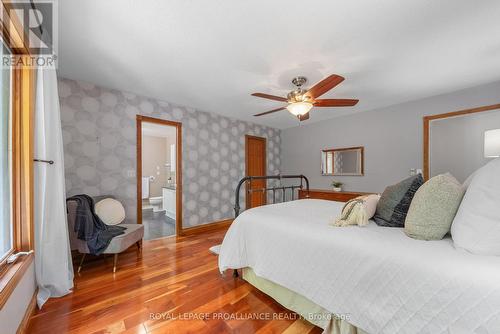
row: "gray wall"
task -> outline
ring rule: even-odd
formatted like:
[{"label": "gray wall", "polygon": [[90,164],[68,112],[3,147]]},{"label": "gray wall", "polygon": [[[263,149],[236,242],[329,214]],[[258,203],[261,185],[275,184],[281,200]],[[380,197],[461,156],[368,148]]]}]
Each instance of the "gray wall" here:
[{"label": "gray wall", "polygon": [[[305,124],[282,131],[282,172],[287,173],[303,173],[309,178],[312,187],[324,189],[330,188],[331,179],[335,178],[343,182],[346,190],[381,192],[388,185],[407,177],[411,168],[422,168],[423,145],[422,116],[493,104],[500,102],[500,82],[490,84],[476,87],[420,100],[414,101],[353,115],[340,117],[319,123]],[[320,161],[320,150],[327,148],[353,147],[351,146],[365,146],[365,177],[343,177],[321,176]],[[324,109],[318,112],[335,113],[335,109],[328,110]],[[312,119],[318,110],[313,110]]]},{"label": "gray wall", "polygon": [[59,84],[64,151],[67,196],[85,192],[90,195],[109,194],[115,195],[125,206],[128,222],[134,222],[136,217],[136,114],[183,122],[182,148],[183,152],[183,225],[187,227],[233,217],[233,195],[237,182],[244,176],[245,166],[244,135],[249,134],[267,138],[267,166],[268,174],[276,174],[280,166],[280,130],[233,119],[184,107],[176,106],[170,103],[115,90],[105,89],[86,83],[64,79],[60,79]]},{"label": "gray wall", "polygon": [[470,114],[462,116],[431,121],[430,128],[430,175],[432,176],[447,172],[449,172],[453,175],[461,182],[465,181],[467,177],[479,168],[491,160],[484,157],[484,132],[488,130],[500,128],[500,109],[492,111]]}]

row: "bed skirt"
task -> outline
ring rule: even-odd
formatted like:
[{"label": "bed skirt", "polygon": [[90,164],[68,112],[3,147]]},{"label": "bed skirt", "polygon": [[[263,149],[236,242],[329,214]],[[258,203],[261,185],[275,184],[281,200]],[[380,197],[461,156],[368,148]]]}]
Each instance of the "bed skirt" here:
[{"label": "bed skirt", "polygon": [[313,324],[323,329],[325,334],[369,334],[364,331],[350,324],[347,320],[348,316],[333,314],[325,309],[302,296],[282,286],[263,278],[257,276],[251,268],[243,268],[243,279],[259,290],[271,297],[284,307],[297,313],[304,319]]}]

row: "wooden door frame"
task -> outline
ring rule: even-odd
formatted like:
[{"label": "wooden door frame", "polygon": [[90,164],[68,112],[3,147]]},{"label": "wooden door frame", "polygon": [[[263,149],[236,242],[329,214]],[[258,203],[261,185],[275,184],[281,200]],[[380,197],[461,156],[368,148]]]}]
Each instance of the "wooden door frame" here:
[{"label": "wooden door frame", "polygon": [[142,123],[144,122],[176,127],[176,232],[175,230],[176,236],[183,235],[182,222],[182,123],[173,121],[144,116],[140,115],[136,115],[136,133],[137,139],[136,143],[137,159],[136,171],[137,187],[137,223],[142,224]]},{"label": "wooden door frame", "polygon": [[500,109],[500,104],[495,104],[473,108],[433,115],[423,117],[423,175],[426,182],[430,177],[430,122],[433,120],[441,119],[460,116],[493,110]]},{"label": "wooden door frame", "polygon": [[[259,140],[264,142],[264,167],[266,175],[263,176],[267,176],[267,140],[265,137],[261,137],[250,135],[246,134],[248,135],[245,135],[245,176],[248,176],[249,165],[248,160],[248,145],[249,139],[254,139]],[[247,191],[249,186],[248,181],[245,186],[246,193],[245,196],[245,208],[247,209],[249,206],[249,202],[250,198]],[[267,195],[265,195],[264,198],[264,203],[267,204]]]}]

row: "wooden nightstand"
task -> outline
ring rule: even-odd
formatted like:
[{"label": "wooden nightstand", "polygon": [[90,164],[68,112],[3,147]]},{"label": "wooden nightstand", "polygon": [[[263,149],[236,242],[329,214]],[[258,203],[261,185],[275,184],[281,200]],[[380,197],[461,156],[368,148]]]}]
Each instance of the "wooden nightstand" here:
[{"label": "wooden nightstand", "polygon": [[299,189],[299,199],[311,198],[312,199],[321,199],[342,202],[346,202],[350,200],[359,196],[371,194],[364,192],[344,192],[346,191],[337,192],[332,190],[310,189],[308,193],[306,189]]}]

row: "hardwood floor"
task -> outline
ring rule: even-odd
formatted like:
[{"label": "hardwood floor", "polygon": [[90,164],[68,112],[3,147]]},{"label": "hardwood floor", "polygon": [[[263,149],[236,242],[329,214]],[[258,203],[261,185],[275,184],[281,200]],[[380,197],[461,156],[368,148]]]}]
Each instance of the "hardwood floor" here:
[{"label": "hardwood floor", "polygon": [[[218,272],[217,257],[208,251],[209,247],[221,242],[225,231],[217,231],[208,233],[179,238],[172,237],[143,242],[142,258],[134,246],[119,257],[117,273],[112,273],[112,257],[92,259],[85,263],[80,274],[75,274],[75,292],[59,299],[50,299],[41,310],[37,310],[30,320],[28,333],[295,333],[321,333],[321,329],[299,319],[297,315],[285,309],[269,297],[239,278],[235,280],[228,271],[224,277]],[[278,315],[281,319],[267,320]]]}]

